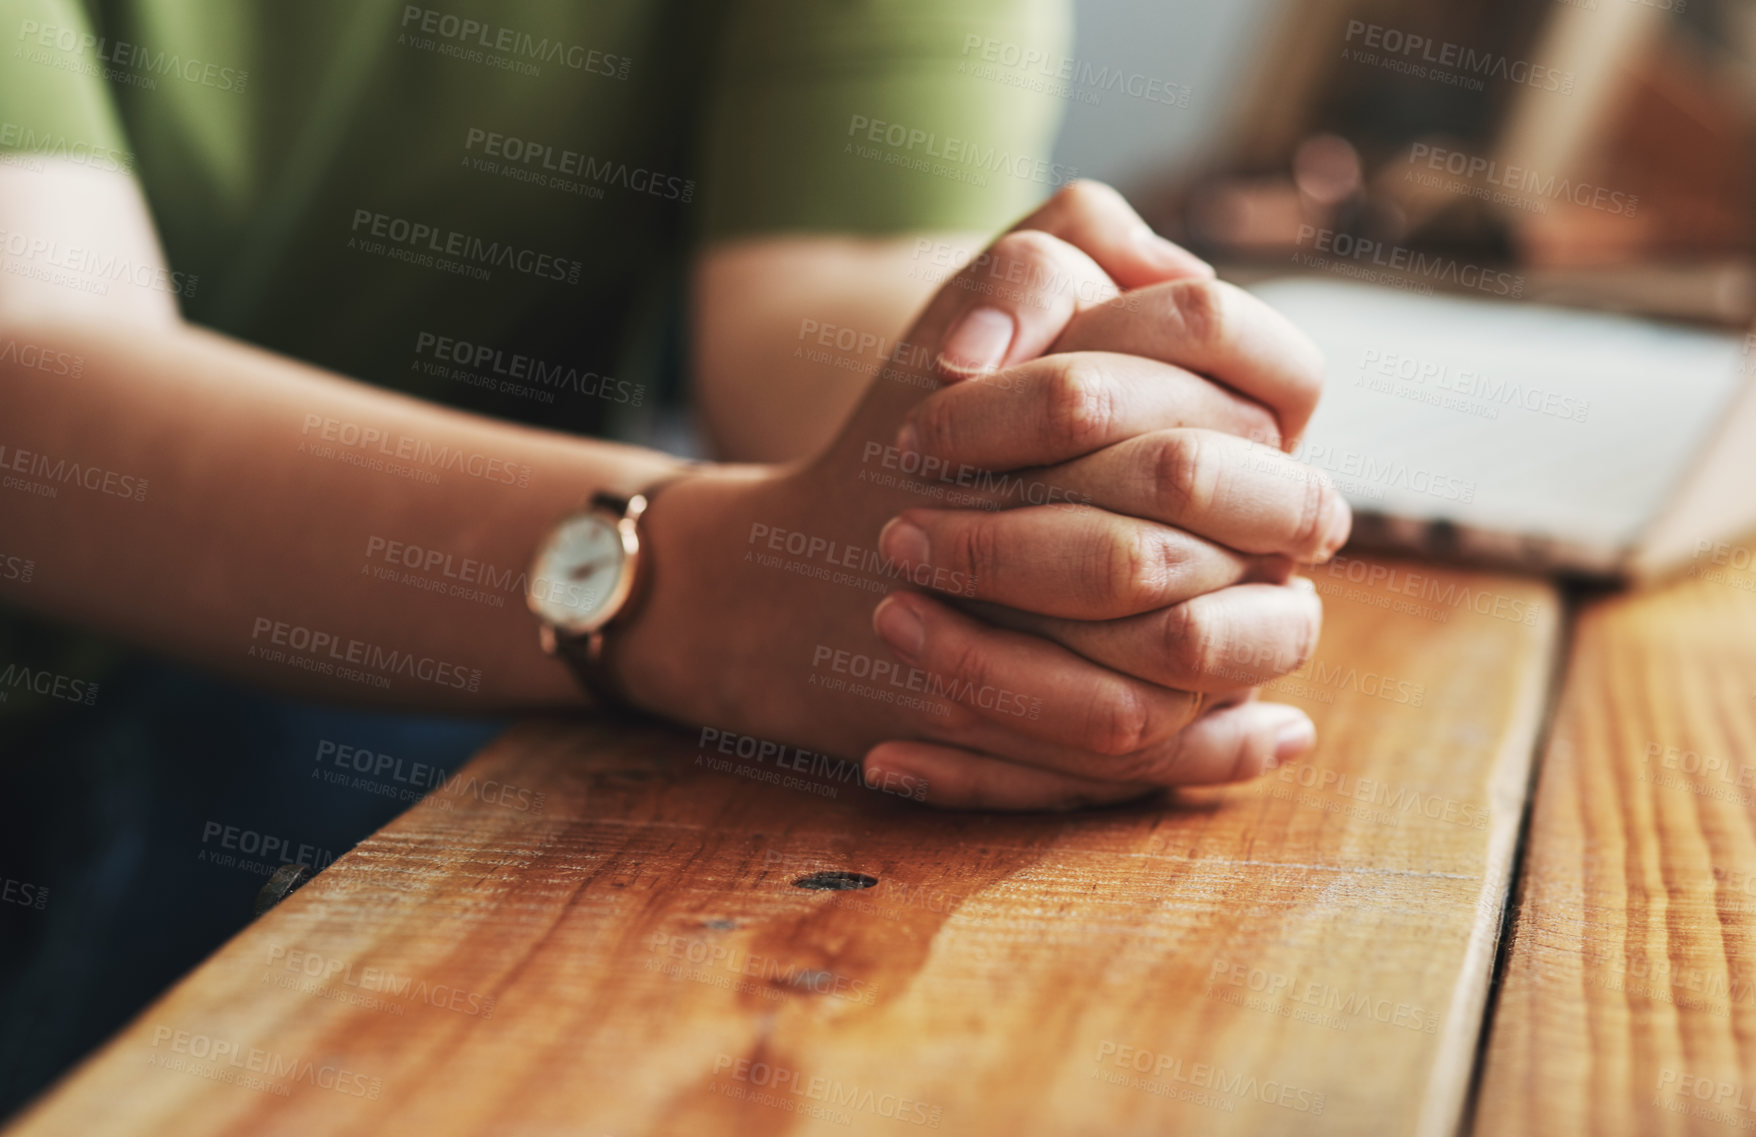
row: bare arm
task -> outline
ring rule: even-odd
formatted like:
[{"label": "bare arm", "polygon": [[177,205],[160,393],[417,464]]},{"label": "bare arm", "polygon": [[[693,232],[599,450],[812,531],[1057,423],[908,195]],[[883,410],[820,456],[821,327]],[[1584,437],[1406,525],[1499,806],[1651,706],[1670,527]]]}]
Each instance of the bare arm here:
[{"label": "bare arm", "polygon": [[[654,565],[644,606],[620,632],[613,670],[635,700],[666,717],[865,758],[866,772],[943,804],[1032,808],[1130,797],[1159,785],[1245,778],[1310,746],[1310,725],[1295,709],[1237,700],[1235,657],[1265,660],[1263,679],[1298,667],[1316,636],[1316,596],[1277,585],[1292,559],[1326,555],[1346,534],[1346,513],[1325,485],[1225,435],[1279,438],[1303,426],[1321,373],[1310,348],[1248,296],[1216,284],[1143,226],[1113,190],[1071,186],[942,287],[906,334],[902,359],[876,383],[852,368],[860,404],[831,445],[790,466],[704,467],[665,492],[643,525]],[[551,522],[596,489],[632,491],[676,468],[661,454],[492,422],[373,389],[179,323],[164,296],[95,288],[10,255],[0,278],[0,552],[36,560],[34,580],[1,584],[3,598],[271,685],[395,705],[461,710],[564,705],[580,701],[564,668],[537,652],[520,569]],[[60,185],[93,172],[0,168],[0,228],[91,249],[157,255],[129,183]],[[770,388],[796,450],[836,412],[807,369]],[[938,508],[937,487],[887,472],[905,455],[950,470],[1021,471]],[[901,704],[842,694],[839,672],[856,662],[945,694]],[[743,369],[728,364],[714,392],[763,392],[759,323],[751,322]],[[853,305],[861,256],[911,256],[895,248],[853,254],[817,283]],[[1007,627],[984,624],[928,595],[937,588],[1013,610]],[[773,279],[768,336],[802,318]],[[1108,571],[1147,551],[1177,573]],[[1233,485],[1239,500],[1177,491],[1179,481]],[[1054,488],[1067,508],[1012,494],[1006,485]],[[913,281],[871,309],[907,310]],[[854,354],[876,361],[900,349],[854,342]],[[739,400],[721,398],[718,424],[733,423]],[[1203,715],[1197,692],[1215,691],[1219,708]],[[888,316],[861,318],[876,339]],[[1003,380],[961,382],[1000,367]]]},{"label": "bare arm", "polygon": [[[575,692],[562,669],[538,655],[519,589],[528,554],[548,525],[599,487],[633,493],[673,467],[664,455],[511,426],[384,392],[181,323],[146,207],[127,178],[53,164],[43,172],[0,166],[0,219],[40,249],[96,248],[142,268],[98,291],[77,286],[43,254],[14,258],[33,271],[0,274],[0,335],[29,347],[28,358],[79,359],[79,377],[54,376],[11,355],[0,360],[0,387],[9,410],[0,459],[8,503],[7,552],[24,551],[43,566],[30,588],[13,587],[16,600],[177,655],[283,687],[421,706],[516,706],[571,701]],[[852,410],[884,355],[907,350],[902,331],[944,277],[947,250],[980,248],[976,235],[871,241],[818,237],[737,242],[712,249],[697,268],[695,364],[705,425],[724,457],[773,462],[821,449]],[[84,489],[74,468],[102,470],[95,491]],[[359,665],[390,658],[391,672]]]},{"label": "bare arm", "polygon": [[[7,257],[0,288],[0,356],[0,535],[5,551],[38,562],[32,582],[3,585],[6,599],[216,668],[283,688],[410,706],[454,709],[556,705],[579,700],[566,670],[540,654],[521,590],[529,554],[549,524],[598,489],[634,492],[674,467],[663,454],[498,423],[369,387],[181,323],[166,290],[114,280],[103,294],[28,272],[50,257]],[[148,259],[159,255],[149,222],[130,181],[87,169],[0,167],[0,227],[32,238]],[[67,375],[40,361],[78,362]]]},{"label": "bare arm", "polygon": [[959,263],[984,246],[987,235],[949,233],[866,240],[817,235],[734,241],[713,246],[701,257],[694,275],[693,326],[695,397],[704,430],[719,456],[736,461],[786,461],[816,453],[851,414],[883,358],[908,354],[906,328]]}]

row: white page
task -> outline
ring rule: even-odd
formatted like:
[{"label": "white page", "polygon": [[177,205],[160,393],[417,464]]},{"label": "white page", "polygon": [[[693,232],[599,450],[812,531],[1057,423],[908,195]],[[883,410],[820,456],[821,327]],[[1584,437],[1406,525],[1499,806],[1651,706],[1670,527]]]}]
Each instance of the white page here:
[{"label": "white page", "polygon": [[1326,390],[1299,456],[1329,472],[1358,510],[1613,547],[1629,546],[1666,502],[1740,385],[1748,360],[1743,336],[1605,313],[1446,295],[1423,296],[1360,284],[1298,278],[1265,282],[1251,290],[1286,315],[1324,350],[1328,366]]}]

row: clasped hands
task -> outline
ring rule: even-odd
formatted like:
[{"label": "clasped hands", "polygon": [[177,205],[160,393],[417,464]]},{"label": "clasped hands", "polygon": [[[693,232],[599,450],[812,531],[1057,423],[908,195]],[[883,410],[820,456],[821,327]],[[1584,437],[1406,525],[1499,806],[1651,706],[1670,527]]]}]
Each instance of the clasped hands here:
[{"label": "clasped hands", "polygon": [[[1326,477],[1286,456],[1315,407],[1323,377],[1320,353],[1282,317],[1152,231],[1112,189],[1083,181],[1066,188],[948,279],[883,368],[834,444],[799,467],[710,467],[665,491],[651,513],[657,566],[652,597],[619,654],[620,681],[648,708],[685,721],[861,760],[869,786],[923,785],[927,803],[958,808],[1042,809],[1121,801],[1172,786],[1244,780],[1309,752],[1316,735],[1301,710],[1256,700],[1255,686],[1303,667],[1316,647],[1321,602],[1296,566],[1328,560],[1348,537],[1351,516]],[[802,533],[810,547],[873,551],[860,571],[828,571],[767,550],[758,535]]]}]

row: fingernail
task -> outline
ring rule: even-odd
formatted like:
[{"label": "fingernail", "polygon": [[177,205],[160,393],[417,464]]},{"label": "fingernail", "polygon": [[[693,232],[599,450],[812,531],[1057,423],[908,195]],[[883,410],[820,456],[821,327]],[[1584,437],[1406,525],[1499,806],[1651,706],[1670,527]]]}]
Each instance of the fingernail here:
[{"label": "fingernail", "polygon": [[930,549],[927,534],[918,526],[899,517],[891,520],[881,532],[879,543],[881,552],[888,561],[905,566],[924,565],[930,563]]},{"label": "fingernail", "polygon": [[915,662],[924,644],[925,632],[924,623],[909,604],[892,596],[881,602],[874,612],[874,626],[879,635],[900,655],[910,662]]},{"label": "fingernail", "polygon": [[960,378],[967,378],[996,370],[1004,360],[1012,342],[1016,329],[1015,321],[1009,313],[993,307],[984,306],[968,311],[944,339],[937,362],[940,368]]},{"label": "fingernail", "polygon": [[1272,769],[1290,762],[1309,752],[1315,746],[1315,728],[1309,720],[1301,716],[1281,726],[1277,733],[1275,749],[1267,768]]},{"label": "fingernail", "polygon": [[1158,234],[1148,226],[1142,225],[1135,233],[1135,245],[1153,265],[1165,272],[1210,277],[1216,276],[1216,272],[1212,265]]},{"label": "fingernail", "polygon": [[1327,508],[1325,521],[1326,537],[1320,553],[1320,559],[1326,561],[1332,558],[1345,543],[1351,533],[1351,512],[1339,492],[1331,497]]},{"label": "fingernail", "polygon": [[912,424],[905,423],[899,431],[896,438],[896,447],[904,459],[918,454],[918,436]]}]

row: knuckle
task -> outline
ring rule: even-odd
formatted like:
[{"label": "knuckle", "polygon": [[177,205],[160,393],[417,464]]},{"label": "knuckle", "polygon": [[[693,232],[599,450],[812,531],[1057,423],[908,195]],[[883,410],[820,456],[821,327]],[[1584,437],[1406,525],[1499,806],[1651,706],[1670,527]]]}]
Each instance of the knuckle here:
[{"label": "knuckle", "polygon": [[1201,606],[1186,602],[1165,610],[1162,630],[1165,656],[1173,673],[1180,676],[1206,675],[1218,670],[1224,663],[1224,636]]},{"label": "knuckle", "polygon": [[1181,337],[1199,347],[1211,349],[1224,342],[1229,330],[1228,300],[1225,286],[1215,281],[1203,279],[1179,282],[1173,286],[1174,314]]},{"label": "knuckle", "polygon": [[1083,268],[1087,258],[1073,245],[1052,233],[1036,229],[1017,229],[1001,237],[990,248],[980,269],[973,265],[969,271],[984,275],[983,289],[986,296],[1028,324],[1047,319],[1050,323],[1066,318],[1075,306],[1080,284],[1088,274]]},{"label": "knuckle", "polygon": [[1054,195],[1055,202],[1070,212],[1079,213],[1110,211],[1119,206],[1127,206],[1121,193],[1107,184],[1093,179],[1079,178],[1070,182]]},{"label": "knuckle", "polygon": [[1329,521],[1338,505],[1338,492],[1329,477],[1322,470],[1307,466],[1298,518],[1292,540],[1294,551],[1313,555],[1321,548],[1328,533]]},{"label": "knuckle", "polygon": [[960,415],[958,411],[958,400],[949,396],[966,389],[960,385],[936,393],[921,403],[912,416],[918,442],[924,453],[940,457],[948,457],[957,453],[960,440]]},{"label": "knuckle", "polygon": [[1090,587],[1099,595],[1134,612],[1149,606],[1165,592],[1174,569],[1163,543],[1152,533],[1141,526],[1129,525],[1122,532],[1113,534],[1108,541],[1092,543],[1093,552],[1087,562]]},{"label": "knuckle", "polygon": [[952,561],[950,565],[937,566],[955,572],[960,571],[982,591],[996,578],[1001,558],[1001,543],[999,533],[986,514],[966,514],[956,515],[959,523],[954,530],[950,544]]},{"label": "knuckle", "polygon": [[1117,782],[1163,784],[1168,755],[1174,754],[1176,748],[1174,744],[1168,747],[1145,748],[1113,755],[1113,761],[1105,765],[1104,776]]},{"label": "knuckle", "polygon": [[1099,444],[1105,436],[1114,412],[1113,394],[1101,367],[1088,359],[1068,356],[1054,372],[1045,387],[1044,421],[1055,440],[1084,453]]},{"label": "knuckle", "polygon": [[1157,500],[1169,503],[1179,518],[1190,519],[1203,516],[1210,512],[1217,498],[1219,470],[1216,463],[1209,460],[1199,432],[1178,430],[1161,433],[1154,458],[1153,489]]},{"label": "knuckle", "polygon": [[1276,625],[1274,631],[1250,647],[1238,646],[1237,655],[1247,657],[1249,667],[1238,672],[1239,679],[1260,683],[1296,673],[1308,663],[1314,653],[1320,624],[1311,611],[1307,610]]},{"label": "knuckle", "polygon": [[1117,757],[1110,775],[1120,781],[1170,786],[1183,781],[1183,772],[1188,763],[1188,748],[1185,733],[1180,733],[1157,745],[1148,746],[1131,753]]},{"label": "knuckle", "polygon": [[1238,782],[1247,779],[1257,768],[1251,734],[1240,726],[1234,724],[1224,732],[1220,745],[1226,756],[1224,765],[1228,773],[1225,781]]},{"label": "knuckle", "polygon": [[1059,259],[1065,243],[1046,231],[1031,229],[1022,229],[1008,232],[995,241],[990,250],[991,257],[1000,262],[1019,261],[1027,265],[1052,263]]},{"label": "knuckle", "polygon": [[1127,683],[1106,683],[1095,695],[1088,709],[1087,721],[1087,745],[1096,752],[1108,756],[1129,755],[1139,750],[1146,744],[1150,717],[1147,702],[1140,692]]},{"label": "knuckle", "polygon": [[1284,438],[1279,421],[1272,411],[1253,401],[1244,404],[1241,410],[1238,433],[1242,438],[1276,450],[1282,449]]},{"label": "knuckle", "polygon": [[959,636],[944,647],[943,666],[950,677],[978,689],[986,684],[986,677],[989,665],[987,656],[977,641],[967,637]]}]

